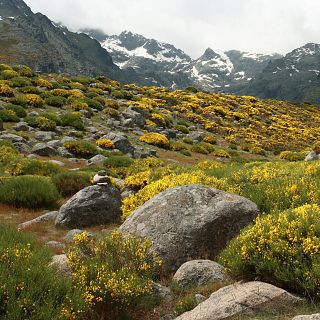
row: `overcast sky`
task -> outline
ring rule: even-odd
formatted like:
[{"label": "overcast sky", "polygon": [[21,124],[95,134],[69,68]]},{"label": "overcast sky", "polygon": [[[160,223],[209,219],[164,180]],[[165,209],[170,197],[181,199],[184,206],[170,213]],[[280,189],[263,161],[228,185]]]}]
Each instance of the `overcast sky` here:
[{"label": "overcast sky", "polygon": [[320,0],[163,0],[159,1],[153,0],[55,0],[48,1],[39,0],[24,0],[34,12],[42,12],[54,21],[61,22],[73,31],[85,27],[100,28],[108,34],[117,34],[124,30],[129,30],[160,41],[173,44],[193,57],[199,57],[208,46],[217,51],[222,51],[232,49],[254,52],[273,52],[286,53],[308,42],[315,42],[320,43]]}]

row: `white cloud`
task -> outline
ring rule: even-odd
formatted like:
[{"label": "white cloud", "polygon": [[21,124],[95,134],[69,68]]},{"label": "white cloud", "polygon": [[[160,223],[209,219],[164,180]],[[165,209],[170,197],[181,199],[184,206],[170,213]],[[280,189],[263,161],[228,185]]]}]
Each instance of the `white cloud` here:
[{"label": "white cloud", "polygon": [[60,21],[73,30],[85,27],[102,28],[107,34],[117,34],[124,30],[129,30],[162,41],[172,43],[194,57],[201,55],[206,48],[210,47],[218,51],[233,49],[255,52],[276,52],[285,53],[308,42],[320,42],[319,28],[320,22],[318,18],[320,11],[320,3],[316,0],[184,0],[164,0],[160,1],[150,0],[89,0],[56,0],[49,2],[41,0],[26,0],[27,4],[35,11],[39,11],[45,14],[54,21]]}]

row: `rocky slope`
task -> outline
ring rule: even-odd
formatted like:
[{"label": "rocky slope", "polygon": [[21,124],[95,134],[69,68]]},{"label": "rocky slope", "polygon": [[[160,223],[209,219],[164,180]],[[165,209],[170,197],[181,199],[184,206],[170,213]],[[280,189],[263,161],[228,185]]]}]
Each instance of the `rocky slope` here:
[{"label": "rocky slope", "polygon": [[81,34],[69,32],[65,27],[57,25],[45,16],[40,13],[34,14],[26,4],[21,0],[2,0],[0,3],[0,52],[1,62],[6,63],[25,64],[31,67],[36,71],[49,73],[51,72],[73,74],[85,74],[94,75],[106,73],[115,78],[121,78],[121,72],[118,67],[113,64],[112,59],[108,52],[100,46],[99,42],[82,33]]},{"label": "rocky slope", "polygon": [[240,93],[255,95],[264,98],[280,98],[295,101],[306,101],[316,103],[318,103],[320,96],[320,89],[319,91],[320,80],[319,76],[320,72],[320,44],[310,43],[296,49],[289,53],[283,58],[272,61],[268,65],[247,87],[240,91]]}]

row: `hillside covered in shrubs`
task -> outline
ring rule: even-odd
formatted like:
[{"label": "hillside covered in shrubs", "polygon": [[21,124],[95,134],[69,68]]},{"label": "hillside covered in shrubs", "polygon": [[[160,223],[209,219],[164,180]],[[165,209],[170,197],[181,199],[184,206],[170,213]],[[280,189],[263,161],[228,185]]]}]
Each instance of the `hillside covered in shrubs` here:
[{"label": "hillside covered in shrubs", "polygon": [[[320,108],[315,105],[202,92],[192,87],[173,91],[165,88],[124,85],[105,77],[70,77],[54,74],[37,74],[26,66],[0,65],[0,270],[0,319],[172,319],[198,306],[196,296],[200,294],[206,299],[220,288],[239,280],[262,280],[290,291],[304,298],[304,306],[289,308],[284,315],[277,308],[264,319],[290,319],[304,310],[313,312],[319,302],[320,278],[319,272],[320,242],[319,207],[320,203],[320,161],[303,161],[312,149],[312,159],[319,159],[320,121]],[[156,251],[153,242],[132,235],[125,237],[118,230],[119,225],[134,223],[134,212],[152,207],[155,198],[168,189],[192,184],[210,187],[208,193],[216,195],[215,189],[226,191],[220,196],[227,198],[230,192],[247,198],[259,214],[258,218],[247,223],[240,233],[232,219],[225,228],[239,234],[215,257],[201,256],[196,259],[214,258],[224,266],[227,275],[223,280],[182,287],[165,268],[161,250]],[[80,214],[87,202],[96,206],[91,213],[103,211],[112,200],[100,194],[102,189],[119,197],[121,215],[108,224],[90,223],[90,216],[84,232],[77,230],[69,239],[58,215],[71,207]],[[56,267],[48,267],[53,253],[64,254],[69,264],[69,275],[66,282]],[[190,199],[186,196],[185,204],[202,208],[206,205]],[[33,231],[33,239],[23,233]],[[179,210],[173,202],[172,211]],[[85,225],[78,222],[78,229]],[[88,199],[80,198],[87,193]]]}]

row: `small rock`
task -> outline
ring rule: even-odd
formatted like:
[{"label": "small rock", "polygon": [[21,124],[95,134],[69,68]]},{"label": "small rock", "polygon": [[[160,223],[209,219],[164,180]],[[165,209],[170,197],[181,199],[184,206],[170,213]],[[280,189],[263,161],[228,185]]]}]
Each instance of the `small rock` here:
[{"label": "small rock", "polygon": [[99,154],[93,157],[88,160],[87,159],[87,164],[88,166],[93,165],[100,165],[104,163],[104,161],[108,158],[100,154]]},{"label": "small rock", "polygon": [[194,261],[189,261],[183,264],[177,271],[174,275],[173,280],[180,284],[180,285],[184,287],[193,286],[199,286],[204,285],[208,283],[214,283],[223,281],[225,279],[225,275],[223,271],[223,266],[213,261],[207,260],[192,260]]},{"label": "small rock", "polygon": [[309,152],[305,159],[305,161],[313,161],[318,160],[320,159],[320,155],[318,154],[313,150]]},{"label": "small rock", "polygon": [[300,315],[293,318],[292,320],[320,320],[320,314],[318,313],[319,314],[305,315]]},{"label": "small rock", "polygon": [[58,147],[57,151],[60,156],[67,158],[71,158],[73,156],[72,153],[69,152],[66,148],[62,147]]},{"label": "small rock", "polygon": [[12,143],[21,142],[26,143],[26,140],[22,137],[21,136],[9,133],[2,133],[0,137],[2,141],[3,140],[8,140],[12,142]]},{"label": "small rock", "polygon": [[201,294],[195,294],[195,298],[197,305],[205,301],[207,298]]},{"label": "small rock", "polygon": [[49,146],[55,149],[57,149],[62,146],[62,144],[60,140],[50,140],[52,141],[48,141],[47,144]]},{"label": "small rock", "polygon": [[171,300],[172,298],[172,294],[170,288],[164,286],[158,283],[155,283],[155,281],[152,285],[152,293],[155,295],[159,296],[163,299],[167,300]]},{"label": "small rock", "polygon": [[55,132],[47,131],[37,131],[35,134],[35,139],[39,141],[48,141],[53,140],[54,136],[56,135]]},{"label": "small rock", "polygon": [[21,122],[17,123],[17,124],[13,126],[13,129],[17,131],[24,131],[26,132],[31,130],[32,128],[25,122]]},{"label": "small rock", "polygon": [[50,248],[60,250],[64,250],[66,248],[65,244],[62,243],[57,241],[48,241],[45,245]]},{"label": "small rock", "polygon": [[106,171],[102,170],[100,171],[94,176],[93,181],[94,184],[105,183],[110,184],[111,182],[110,178],[107,175]]},{"label": "small rock", "polygon": [[[84,230],[78,229],[73,229],[69,231],[68,231],[64,238],[65,240],[69,241],[73,241],[74,236],[78,234],[80,234],[84,232]],[[93,238],[94,236],[95,235],[91,232],[88,232],[89,236]]]},{"label": "small rock", "polygon": [[31,150],[34,154],[41,156],[52,156],[57,154],[57,151],[53,148],[44,143],[36,143]]},{"label": "small rock", "polygon": [[46,213],[29,221],[27,221],[18,225],[18,230],[22,230],[31,226],[42,222],[55,221],[56,218],[58,214],[58,211],[52,211],[47,213]]},{"label": "small rock", "polygon": [[69,266],[68,261],[66,254],[63,254],[59,255],[54,255],[52,258],[52,262],[48,265],[57,267],[60,273],[65,276],[70,277],[71,277],[72,273],[72,271]]},{"label": "small rock", "polygon": [[61,167],[64,167],[66,165],[64,163],[58,160],[50,159],[52,160],[48,160],[48,162],[55,164]]}]

